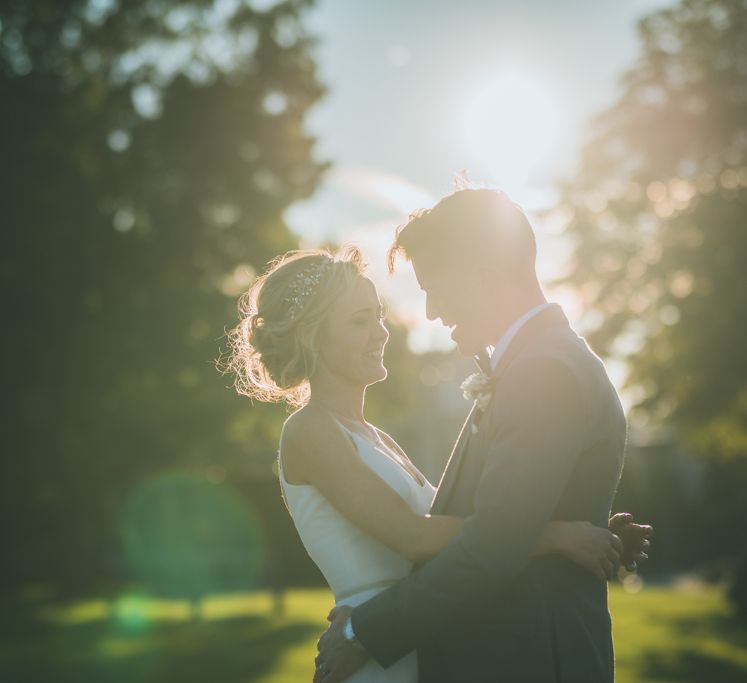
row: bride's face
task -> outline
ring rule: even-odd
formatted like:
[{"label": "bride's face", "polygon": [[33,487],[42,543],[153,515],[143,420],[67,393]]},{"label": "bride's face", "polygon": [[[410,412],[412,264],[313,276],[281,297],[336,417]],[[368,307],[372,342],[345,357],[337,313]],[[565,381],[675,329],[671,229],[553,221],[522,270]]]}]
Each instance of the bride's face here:
[{"label": "bride's face", "polygon": [[383,309],[373,282],[366,277],[357,277],[350,288],[339,297],[329,311],[321,332],[320,341],[320,360],[324,370],[350,383],[361,386],[365,386],[385,379],[387,375],[383,362],[383,351],[390,335],[383,323]]}]

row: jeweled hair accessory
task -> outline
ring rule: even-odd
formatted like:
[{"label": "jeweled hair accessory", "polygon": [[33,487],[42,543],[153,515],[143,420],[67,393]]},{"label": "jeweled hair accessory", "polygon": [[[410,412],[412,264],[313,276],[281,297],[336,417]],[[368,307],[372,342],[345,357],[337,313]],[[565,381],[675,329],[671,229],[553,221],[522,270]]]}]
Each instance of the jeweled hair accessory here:
[{"label": "jeweled hair accessory", "polygon": [[293,277],[289,286],[289,294],[284,300],[289,306],[288,311],[289,319],[294,320],[302,309],[307,298],[312,293],[319,283],[324,274],[332,267],[334,261],[328,260],[324,260],[323,262],[311,265],[301,271]]}]

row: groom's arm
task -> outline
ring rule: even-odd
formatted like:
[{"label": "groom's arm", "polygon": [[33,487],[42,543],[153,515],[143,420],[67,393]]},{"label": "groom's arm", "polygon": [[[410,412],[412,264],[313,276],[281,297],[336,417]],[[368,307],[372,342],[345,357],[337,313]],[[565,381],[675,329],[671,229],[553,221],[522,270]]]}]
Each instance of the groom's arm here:
[{"label": "groom's arm", "polygon": [[432,637],[451,622],[475,614],[484,603],[486,595],[503,587],[522,572],[537,545],[546,523],[550,520],[577,461],[587,429],[589,416],[581,387],[569,368],[559,360],[551,358],[533,358],[519,361],[507,370],[500,383],[500,393],[495,396],[493,410],[497,424],[488,449],[485,466],[475,496],[475,513],[465,520],[463,530],[445,550],[407,577],[354,610],[351,622],[357,638],[380,664],[388,666]]}]

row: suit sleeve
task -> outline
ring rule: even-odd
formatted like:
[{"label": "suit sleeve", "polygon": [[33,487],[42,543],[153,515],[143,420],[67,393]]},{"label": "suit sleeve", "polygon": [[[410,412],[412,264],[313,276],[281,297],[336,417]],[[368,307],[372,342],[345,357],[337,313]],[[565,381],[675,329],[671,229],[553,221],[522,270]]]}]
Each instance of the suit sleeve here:
[{"label": "suit sleeve", "polygon": [[503,589],[525,569],[546,524],[550,520],[575,466],[585,439],[588,416],[581,385],[563,361],[552,358],[520,359],[507,370],[500,383],[491,407],[494,420],[484,467],[475,495],[474,513],[466,519],[463,529],[447,548],[402,580],[355,609],[353,613],[353,627],[357,637],[372,657],[385,668],[432,638],[445,627],[478,612],[486,595]]}]

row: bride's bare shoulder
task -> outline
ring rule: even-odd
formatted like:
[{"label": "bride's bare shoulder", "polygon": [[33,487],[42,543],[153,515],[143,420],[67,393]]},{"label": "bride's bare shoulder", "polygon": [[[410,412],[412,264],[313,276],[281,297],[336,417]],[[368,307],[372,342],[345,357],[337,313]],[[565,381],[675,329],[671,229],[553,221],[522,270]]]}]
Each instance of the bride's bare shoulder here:
[{"label": "bride's bare shoulder", "polygon": [[331,422],[330,416],[322,411],[310,405],[306,405],[293,412],[284,422],[281,433],[281,441],[284,439],[294,440],[300,437],[307,436],[328,430]]},{"label": "bride's bare shoulder", "polygon": [[326,411],[308,405],[299,409],[287,418],[282,428],[280,440],[280,448],[283,455],[292,459],[301,454],[313,458],[328,452],[333,448],[338,448],[346,442],[346,437],[337,423]]}]

